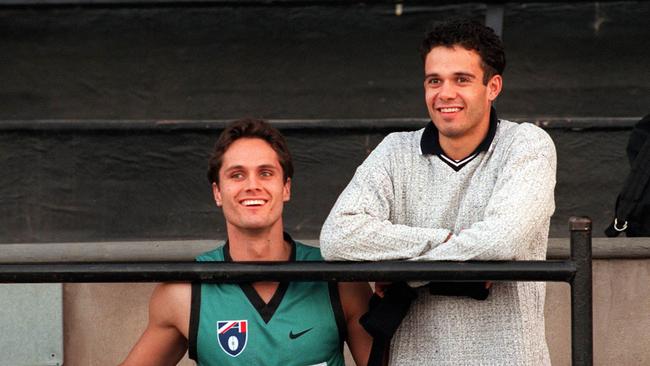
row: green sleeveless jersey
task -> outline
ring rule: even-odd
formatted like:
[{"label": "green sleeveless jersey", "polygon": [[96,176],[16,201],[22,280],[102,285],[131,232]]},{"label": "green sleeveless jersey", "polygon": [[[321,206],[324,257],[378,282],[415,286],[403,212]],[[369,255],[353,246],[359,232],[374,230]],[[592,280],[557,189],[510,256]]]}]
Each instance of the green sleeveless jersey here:
[{"label": "green sleeveless jersey", "polygon": [[[337,284],[324,282],[281,282],[269,303],[265,303],[250,284],[193,284],[190,320],[189,348],[190,356],[199,366],[234,365],[252,365],[305,366],[309,365],[328,366],[344,366],[342,347],[346,328]],[[292,246],[291,261],[322,261],[319,249],[295,242],[285,233],[285,238]],[[231,261],[227,242],[224,246],[198,256],[196,261]]]}]

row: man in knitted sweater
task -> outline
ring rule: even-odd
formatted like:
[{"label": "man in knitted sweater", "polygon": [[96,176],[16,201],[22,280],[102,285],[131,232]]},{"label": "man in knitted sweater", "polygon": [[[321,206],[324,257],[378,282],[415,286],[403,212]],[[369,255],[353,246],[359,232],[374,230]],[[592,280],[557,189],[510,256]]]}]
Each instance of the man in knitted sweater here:
[{"label": "man in knitted sweater", "polygon": [[[502,89],[505,56],[501,41],[491,29],[475,22],[458,21],[437,26],[423,41],[421,52],[424,63],[424,88],[426,105],[432,122],[416,132],[392,133],[384,139],[357,170],[352,180],[338,199],[321,231],[321,251],[326,260],[545,260],[550,219],[554,209],[554,192],[556,169],[556,154],[552,140],[542,129],[527,123],[520,124],[498,119],[492,104]],[[545,283],[517,282],[499,282],[492,285],[489,296],[483,301],[464,296],[443,296],[421,283],[413,284],[417,295],[391,341],[389,364],[396,365],[550,365],[544,330]]]}]

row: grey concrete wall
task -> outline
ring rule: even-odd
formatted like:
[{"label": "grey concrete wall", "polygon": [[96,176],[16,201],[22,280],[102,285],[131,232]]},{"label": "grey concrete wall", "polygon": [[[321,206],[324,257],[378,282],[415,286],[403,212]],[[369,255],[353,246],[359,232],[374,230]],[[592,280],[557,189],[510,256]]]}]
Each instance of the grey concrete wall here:
[{"label": "grey concrete wall", "polygon": [[63,322],[62,299],[62,284],[0,284],[0,366],[23,366],[46,365],[57,366],[63,363]]},{"label": "grey concrete wall", "polygon": [[[103,366],[116,364],[124,358],[143,330],[147,321],[147,302],[155,284],[66,284],[64,290],[65,366]],[[646,365],[650,364],[650,259],[632,260],[594,260],[594,351],[595,365]],[[560,283],[550,283],[547,288],[546,310],[547,328],[547,337],[553,364],[557,366],[570,365],[570,308],[569,285]],[[179,365],[193,365],[191,361],[185,360]]]}]

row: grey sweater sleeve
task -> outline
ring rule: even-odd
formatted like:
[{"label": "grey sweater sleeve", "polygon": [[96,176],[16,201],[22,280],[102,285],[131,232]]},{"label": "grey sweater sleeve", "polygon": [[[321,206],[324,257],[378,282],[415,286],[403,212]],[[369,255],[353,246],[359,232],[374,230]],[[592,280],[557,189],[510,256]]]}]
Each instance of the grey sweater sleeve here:
[{"label": "grey sweater sleeve", "polygon": [[[553,193],[555,184],[556,158],[554,145],[548,134],[533,125],[518,125],[516,133],[503,134],[498,150],[493,153],[492,160],[501,162],[493,169],[498,169],[496,185],[479,185],[475,188],[490,191],[483,216],[471,218],[470,225],[455,233],[446,241],[452,228],[442,227],[417,227],[394,223],[410,221],[408,217],[416,208],[408,207],[397,209],[395,193],[401,191],[394,186],[396,175],[407,174],[412,167],[409,156],[405,151],[406,138],[402,135],[390,135],[377,147],[357,170],[354,177],[336,202],[321,231],[321,250],[326,260],[380,260],[401,259],[424,260],[493,260],[530,259],[543,256],[547,239],[549,219],[554,209]],[[410,190],[425,190],[431,187],[413,186]],[[460,216],[474,217],[472,212],[459,212]],[[445,185],[434,188],[441,192],[445,190]],[[429,211],[437,207],[426,206]]]},{"label": "grey sweater sleeve", "polygon": [[529,133],[517,135],[511,145],[485,210],[483,219],[474,223],[468,228],[452,235],[447,242],[430,248],[426,253],[413,258],[413,260],[452,260],[456,261],[475,260],[530,260],[536,254],[545,254],[547,240],[549,220],[554,210],[554,189],[556,181],[556,154],[553,142],[545,132],[529,125],[518,127],[530,129]]},{"label": "grey sweater sleeve", "polygon": [[395,151],[390,135],[382,141],[357,170],[351,181],[339,197],[322,228],[320,242],[322,255],[327,260],[379,260],[408,259],[421,256],[444,241],[450,233],[448,229],[414,227],[390,223],[391,208],[394,204],[394,194],[392,178],[394,162],[392,156]]}]

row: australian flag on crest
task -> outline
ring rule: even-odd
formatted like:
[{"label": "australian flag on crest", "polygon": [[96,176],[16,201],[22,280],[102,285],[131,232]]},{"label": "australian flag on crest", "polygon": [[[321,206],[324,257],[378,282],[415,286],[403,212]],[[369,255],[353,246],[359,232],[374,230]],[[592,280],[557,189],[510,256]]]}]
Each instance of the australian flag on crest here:
[{"label": "australian flag on crest", "polygon": [[247,320],[229,320],[227,321],[218,321],[217,324],[218,342],[222,350],[227,354],[233,357],[238,356],[245,348],[247,341]]}]

